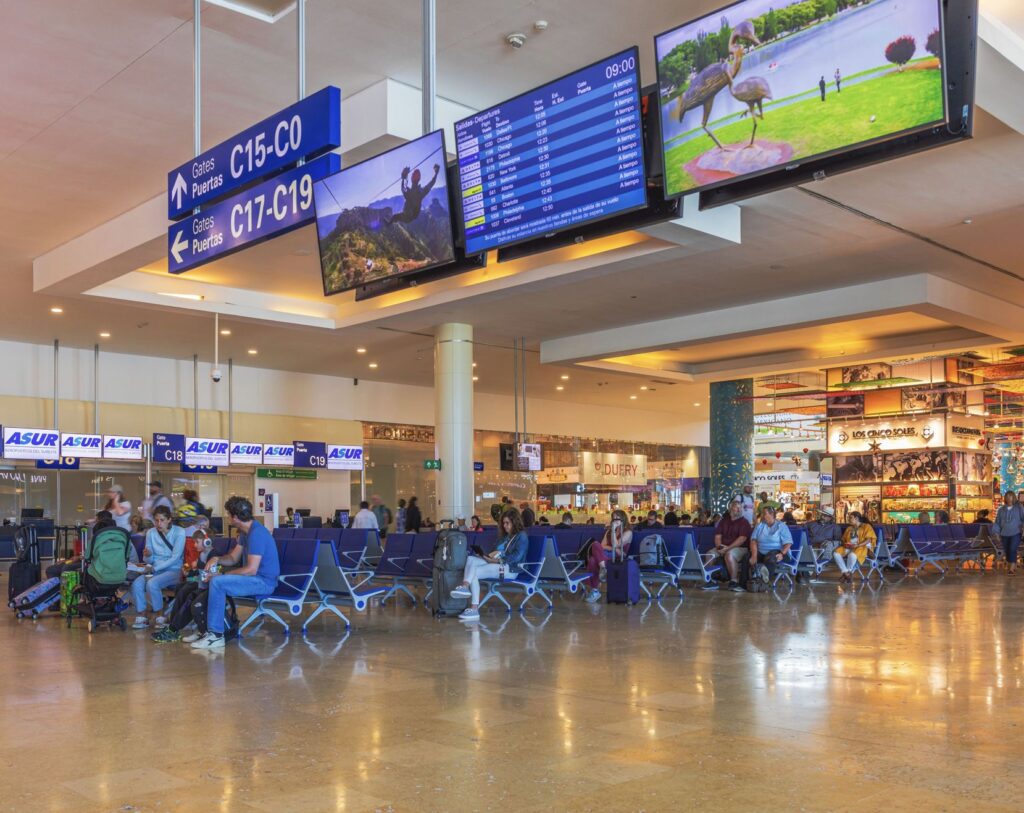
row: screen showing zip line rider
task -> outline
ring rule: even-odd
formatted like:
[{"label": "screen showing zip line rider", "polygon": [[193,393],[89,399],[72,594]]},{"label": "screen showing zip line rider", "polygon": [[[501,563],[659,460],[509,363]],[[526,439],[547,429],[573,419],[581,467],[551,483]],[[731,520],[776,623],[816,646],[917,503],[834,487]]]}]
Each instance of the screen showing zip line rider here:
[{"label": "screen showing zip line rider", "polygon": [[446,172],[444,166],[446,154],[443,133],[439,130],[363,162],[347,168],[314,184],[317,228],[325,296],[374,282],[408,274],[455,261]]}]

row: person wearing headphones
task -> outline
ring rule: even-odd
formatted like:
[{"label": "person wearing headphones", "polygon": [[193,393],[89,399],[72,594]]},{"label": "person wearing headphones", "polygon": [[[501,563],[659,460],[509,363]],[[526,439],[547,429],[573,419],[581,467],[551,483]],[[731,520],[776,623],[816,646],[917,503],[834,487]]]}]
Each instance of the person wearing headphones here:
[{"label": "person wearing headphones", "polygon": [[[207,562],[205,569],[210,586],[207,607],[207,634],[190,645],[197,649],[222,649],[225,645],[224,620],[227,597],[261,597],[271,595],[276,588],[280,574],[280,567],[276,544],[270,531],[253,519],[253,506],[249,500],[238,496],[229,498],[224,507],[229,523],[240,532],[239,544],[222,557],[212,556]],[[244,563],[227,574],[220,573],[221,566],[236,566],[242,562],[244,551]]]}]

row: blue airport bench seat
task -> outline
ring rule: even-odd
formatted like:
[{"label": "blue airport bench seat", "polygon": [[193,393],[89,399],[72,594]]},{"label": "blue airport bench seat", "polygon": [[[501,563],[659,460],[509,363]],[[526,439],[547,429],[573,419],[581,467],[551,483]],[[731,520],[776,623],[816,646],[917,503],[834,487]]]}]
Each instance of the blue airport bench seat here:
[{"label": "blue airport bench seat", "polygon": [[[678,591],[680,599],[684,597],[683,591],[679,583],[686,558],[687,545],[692,545],[692,533],[674,533],[672,528],[644,533],[644,537],[656,534],[662,537],[663,542],[662,555],[663,563],[659,565],[640,565],[640,585],[648,600],[659,600],[668,588],[673,587]],[[652,594],[651,587],[658,587],[657,592]],[[670,532],[663,536],[665,530]],[[686,529],[691,532],[696,529]]]},{"label": "blue airport bench seat", "polygon": [[[709,584],[723,568],[723,564],[715,564],[719,557],[714,545],[716,533],[716,527],[683,527],[679,529],[685,532],[685,542],[682,566],[680,570],[680,580],[688,580],[697,581],[703,584]],[[668,532],[676,530],[669,527]]]},{"label": "blue airport bench seat", "polygon": [[543,539],[543,555],[544,563],[540,575],[540,581],[544,588],[551,591],[563,591],[573,594],[577,593],[582,585],[589,577],[589,573],[584,569],[585,565],[578,557],[578,551],[581,543],[579,532],[563,531],[544,534],[530,534],[531,542],[535,536]]},{"label": "blue airport bench seat", "polygon": [[784,579],[793,587],[795,583],[795,579],[799,572],[799,565],[800,553],[806,541],[806,531],[801,527],[790,526],[791,535],[793,539],[793,543],[787,556],[777,564],[774,578],[771,586],[775,588],[780,580]]},{"label": "blue airport bench seat", "polygon": [[[426,590],[423,598],[424,606],[428,602],[433,588],[433,554],[436,534],[422,534],[408,534],[413,538],[406,562],[404,573],[395,579],[396,583],[409,587],[425,586]],[[391,536],[388,536],[388,552],[391,548]]]},{"label": "blue airport bench seat", "polygon": [[414,607],[417,603],[417,597],[401,580],[406,574],[412,548],[417,534],[392,534],[387,537],[385,549],[369,581],[375,584],[383,583],[387,588],[386,592],[381,596],[381,606],[385,605],[387,599],[398,592],[403,592],[409,597]]},{"label": "blue airport bench seat", "polygon": [[318,605],[303,626],[304,633],[311,622],[323,613],[328,612],[336,616],[349,628],[351,624],[338,605],[350,606],[359,612],[365,612],[373,598],[381,596],[387,591],[386,587],[379,585],[368,585],[365,578],[358,582],[359,577],[371,575],[373,571],[362,571],[345,568],[339,557],[338,549],[330,541],[317,541],[317,568],[312,590],[316,593]]},{"label": "blue airport bench seat", "polygon": [[487,592],[480,602],[480,609],[491,599],[495,598],[507,607],[507,611],[511,612],[511,605],[502,593],[506,591],[521,592],[524,596],[519,605],[520,612],[524,611],[527,604],[536,596],[547,602],[547,608],[551,609],[553,604],[550,598],[540,585],[540,574],[544,565],[544,552],[547,536],[534,536],[529,539],[526,561],[521,565],[521,571],[516,578],[507,580],[489,579],[481,580],[481,587],[487,586]]},{"label": "blue airport bench seat", "polygon": [[296,529],[289,527],[280,527],[272,529],[272,534],[275,540],[287,540],[293,538]]},{"label": "blue airport bench seat", "polygon": [[274,605],[281,605],[293,616],[300,616],[306,604],[316,601],[309,596],[317,569],[317,554],[320,543],[313,539],[293,539],[279,543],[280,571],[277,588],[268,596],[236,597],[236,603],[255,603],[255,610],[239,628],[239,636],[253,623],[268,617],[280,624],[286,635],[290,633],[290,626],[274,609]]},{"label": "blue airport bench seat", "polygon": [[367,568],[368,552],[372,540],[375,540],[379,549],[379,542],[374,531],[359,529],[347,529],[341,531],[340,536],[331,544],[337,549],[338,559],[342,568],[349,571]]}]

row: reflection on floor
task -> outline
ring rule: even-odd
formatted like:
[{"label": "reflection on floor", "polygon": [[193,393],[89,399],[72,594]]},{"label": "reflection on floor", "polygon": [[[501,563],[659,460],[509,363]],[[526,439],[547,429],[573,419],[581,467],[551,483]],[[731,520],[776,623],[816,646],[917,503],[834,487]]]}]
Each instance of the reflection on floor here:
[{"label": "reflection on floor", "polygon": [[353,616],[356,626],[347,640],[326,616],[305,640],[264,631],[222,653],[199,653],[178,645],[154,646],[142,632],[67,630],[55,617],[33,622],[0,620],[0,691],[2,697],[0,809],[21,811],[220,810],[305,811],[675,811],[687,809],[761,811],[1020,811],[1024,794],[1022,767],[1024,611],[1021,581],[990,573],[906,581],[883,589],[839,590],[833,583],[798,588],[786,601],[775,596],[688,591],[685,601],[630,608],[557,600],[554,615],[485,615],[481,624],[431,620],[421,608],[393,607]]}]

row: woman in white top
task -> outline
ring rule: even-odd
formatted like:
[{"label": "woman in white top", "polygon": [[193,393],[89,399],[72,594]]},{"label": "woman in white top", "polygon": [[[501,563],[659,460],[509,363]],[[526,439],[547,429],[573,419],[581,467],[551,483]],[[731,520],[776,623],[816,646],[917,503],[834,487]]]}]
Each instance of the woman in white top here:
[{"label": "woman in white top", "polygon": [[130,522],[132,506],[125,498],[124,491],[120,485],[113,483],[108,490],[108,501],[103,510],[109,511],[115,524],[127,531],[131,532]]},{"label": "woman in white top", "polygon": [[624,511],[617,509],[612,512],[611,522],[600,542],[595,540],[589,549],[587,567],[590,574],[588,581],[589,591],[585,600],[590,603],[595,603],[601,599],[600,584],[601,570],[609,558],[626,558],[632,541],[633,534]]}]

